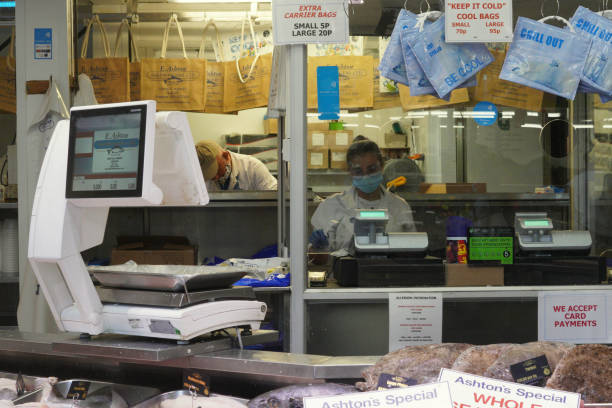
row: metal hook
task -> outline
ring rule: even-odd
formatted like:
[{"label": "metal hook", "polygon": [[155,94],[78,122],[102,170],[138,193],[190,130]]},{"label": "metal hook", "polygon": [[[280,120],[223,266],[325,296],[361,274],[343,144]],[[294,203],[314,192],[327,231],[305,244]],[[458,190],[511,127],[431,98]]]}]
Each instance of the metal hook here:
[{"label": "metal hook", "polygon": [[405,0],[404,3],[403,8],[407,11],[408,11],[407,6],[407,1],[409,0]]},{"label": "metal hook", "polygon": [[[547,0],[542,0],[541,7],[541,14],[543,18],[545,17],[544,12],[544,6]],[[557,5],[557,9],[555,14],[553,15],[557,16],[559,15],[560,7],[560,5],[559,0],[556,0]]]}]

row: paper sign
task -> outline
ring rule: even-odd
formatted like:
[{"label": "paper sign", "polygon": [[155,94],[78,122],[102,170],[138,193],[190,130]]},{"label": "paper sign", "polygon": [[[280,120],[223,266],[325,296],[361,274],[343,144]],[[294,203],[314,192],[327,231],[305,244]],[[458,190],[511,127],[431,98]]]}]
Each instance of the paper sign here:
[{"label": "paper sign", "polygon": [[445,383],[433,383],[409,387],[392,389],[387,391],[359,392],[341,395],[318,397],[304,397],[304,408],[376,407],[391,407],[428,408],[434,407],[439,408],[452,408],[451,397],[449,391],[449,384]]},{"label": "paper sign", "polygon": [[445,14],[446,18],[445,23],[445,37],[447,42],[511,42],[513,37],[512,25],[513,21],[512,16],[512,0],[446,0]]},{"label": "paper sign", "polygon": [[389,293],[389,352],[393,351],[409,345],[437,344],[442,342],[442,293]]},{"label": "paper sign", "polygon": [[52,60],[53,56],[52,49],[52,28],[34,28],[34,60]]},{"label": "paper sign", "polygon": [[349,42],[349,28],[347,6],[344,1],[322,0],[274,0],[272,4],[274,31],[273,30],[274,45],[321,43],[336,43],[345,44]]},{"label": "paper sign", "polygon": [[583,343],[608,343],[612,337],[609,332],[608,316],[610,316],[608,308],[612,302],[611,295],[593,291],[585,292],[576,291],[566,292],[543,292],[539,292],[538,303],[538,340],[561,341]]},{"label": "paper sign", "polygon": [[454,408],[480,408],[491,407],[514,408],[578,408],[580,404],[580,394],[497,380],[443,368],[440,373],[439,380],[448,382],[453,402]]}]

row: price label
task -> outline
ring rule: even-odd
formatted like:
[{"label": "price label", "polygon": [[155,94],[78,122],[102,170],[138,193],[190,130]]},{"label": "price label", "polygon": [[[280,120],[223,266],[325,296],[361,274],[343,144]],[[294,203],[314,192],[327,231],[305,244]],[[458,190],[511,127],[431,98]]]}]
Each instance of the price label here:
[{"label": "price label", "polygon": [[72,381],[68,392],[65,399],[80,400],[85,400],[87,397],[89,388],[91,383],[87,381]]},{"label": "price label", "polygon": [[191,370],[185,370],[183,373],[183,388],[196,393],[203,396],[210,396],[209,385],[209,377],[205,376],[198,372]]},{"label": "price label", "polygon": [[545,355],[542,355],[535,358],[524,361],[510,366],[510,371],[513,378],[517,383],[527,384],[539,386],[545,386],[545,380],[553,374]]}]

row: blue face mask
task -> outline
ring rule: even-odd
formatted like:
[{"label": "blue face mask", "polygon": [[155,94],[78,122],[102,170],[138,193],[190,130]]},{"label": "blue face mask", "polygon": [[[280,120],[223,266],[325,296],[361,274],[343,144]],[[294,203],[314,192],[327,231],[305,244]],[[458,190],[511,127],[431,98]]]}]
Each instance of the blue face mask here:
[{"label": "blue face mask", "polygon": [[364,176],[353,177],[353,181],[352,182],[354,187],[360,190],[365,193],[370,193],[374,192],[383,181],[382,172],[378,172],[373,174]]}]

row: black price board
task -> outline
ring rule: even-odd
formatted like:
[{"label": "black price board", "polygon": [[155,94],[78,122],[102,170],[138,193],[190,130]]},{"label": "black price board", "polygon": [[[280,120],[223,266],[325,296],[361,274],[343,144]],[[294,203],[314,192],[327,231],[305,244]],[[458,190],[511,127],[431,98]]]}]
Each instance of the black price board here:
[{"label": "black price board", "polygon": [[202,374],[196,371],[192,370],[183,370],[183,388],[196,393],[203,396],[210,396],[209,385],[209,377]]},{"label": "black price board", "polygon": [[510,366],[510,371],[515,382],[524,384],[535,385],[544,385],[545,380],[553,374],[545,355],[541,355],[532,359],[527,360]]},{"label": "black price board", "polygon": [[396,388],[403,388],[418,384],[417,381],[413,379],[391,374],[386,373],[382,373],[379,377],[377,388],[377,390],[380,390]]},{"label": "black price board", "polygon": [[68,392],[65,399],[81,400],[85,400],[87,397],[89,388],[91,384],[89,381],[72,381]]}]

